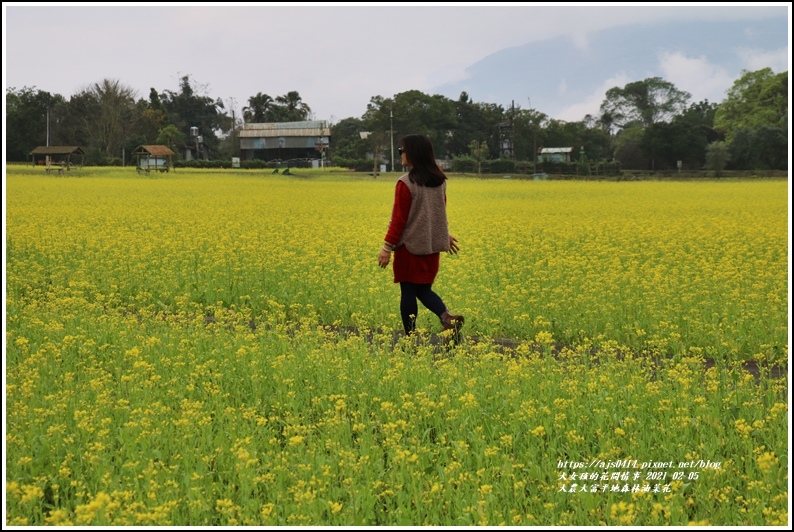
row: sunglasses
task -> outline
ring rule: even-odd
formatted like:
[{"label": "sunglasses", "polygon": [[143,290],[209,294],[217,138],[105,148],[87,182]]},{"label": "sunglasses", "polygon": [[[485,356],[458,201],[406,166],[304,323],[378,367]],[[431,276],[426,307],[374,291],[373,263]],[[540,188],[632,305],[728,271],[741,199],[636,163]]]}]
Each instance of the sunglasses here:
[{"label": "sunglasses", "polygon": [[404,152],[404,148],[400,147],[398,147],[398,152],[401,156]]}]

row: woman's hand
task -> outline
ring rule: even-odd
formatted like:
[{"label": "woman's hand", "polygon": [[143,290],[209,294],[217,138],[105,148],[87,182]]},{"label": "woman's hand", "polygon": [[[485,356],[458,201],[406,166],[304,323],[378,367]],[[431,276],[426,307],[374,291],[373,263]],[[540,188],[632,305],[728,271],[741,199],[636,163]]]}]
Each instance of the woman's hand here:
[{"label": "woman's hand", "polygon": [[386,268],[390,261],[391,255],[392,254],[383,249],[381,249],[379,254],[378,257],[378,263],[381,268]]},{"label": "woman's hand", "polygon": [[453,254],[457,254],[459,250],[459,247],[457,243],[458,241],[454,236],[450,234],[449,237],[449,241],[450,241],[448,253]]}]

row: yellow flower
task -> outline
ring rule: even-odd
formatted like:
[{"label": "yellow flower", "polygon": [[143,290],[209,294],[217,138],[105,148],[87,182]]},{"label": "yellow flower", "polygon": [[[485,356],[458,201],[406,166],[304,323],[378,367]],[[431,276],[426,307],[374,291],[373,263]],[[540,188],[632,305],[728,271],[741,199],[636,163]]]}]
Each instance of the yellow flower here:
[{"label": "yellow flower", "polygon": [[49,516],[45,518],[45,524],[53,526],[73,526],[74,524],[69,518],[69,511],[62,509],[57,509],[50,512]]},{"label": "yellow flower", "polygon": [[757,457],[757,462],[759,467],[765,474],[772,470],[771,469],[779,464],[779,460],[774,452],[766,452]]},{"label": "yellow flower", "polygon": [[14,481],[11,481],[6,483],[6,493],[13,496],[18,498],[21,493],[20,487],[18,482]]},{"label": "yellow flower", "polygon": [[266,518],[271,516],[273,513],[275,507],[274,503],[267,503],[265,504],[264,504],[260,512],[262,516]]},{"label": "yellow flower", "polygon": [[37,486],[33,485],[26,485],[22,487],[23,494],[20,503],[25,504],[32,501],[40,499],[44,496],[43,490]]},{"label": "yellow flower", "polygon": [[628,525],[633,523],[636,517],[635,504],[628,504],[622,501],[618,503],[611,505],[610,511],[610,515],[613,520],[617,520],[618,524],[624,525]]},{"label": "yellow flower", "polygon": [[747,424],[747,422],[743,419],[737,419],[734,423],[736,429],[743,437],[747,438],[752,431],[753,430],[751,426]]},{"label": "yellow flower", "polygon": [[545,435],[546,433],[545,428],[541,425],[530,431],[530,432],[533,436],[540,437]]},{"label": "yellow flower", "polygon": [[477,406],[477,401],[474,395],[470,392],[466,392],[458,399],[461,404],[465,406]]},{"label": "yellow flower", "polygon": [[216,502],[216,511],[223,513],[228,511],[234,507],[234,502],[229,499],[218,499]]},{"label": "yellow flower", "polygon": [[89,503],[75,506],[76,523],[79,525],[88,525],[92,524],[96,516],[97,512],[104,508],[109,511],[108,507],[111,505],[112,499],[109,495],[103,492],[99,492],[95,496]]}]

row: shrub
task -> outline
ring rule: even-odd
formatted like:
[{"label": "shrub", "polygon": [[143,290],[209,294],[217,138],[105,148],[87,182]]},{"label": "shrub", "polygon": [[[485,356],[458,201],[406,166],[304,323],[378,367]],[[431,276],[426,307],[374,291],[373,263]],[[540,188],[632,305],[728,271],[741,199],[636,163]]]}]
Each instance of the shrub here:
[{"label": "shrub", "polygon": [[263,160],[257,159],[252,160],[245,160],[241,161],[241,168],[246,169],[261,169],[268,168],[268,162]]},{"label": "shrub", "polygon": [[515,172],[516,168],[516,164],[515,161],[508,159],[496,159],[490,161],[490,173],[496,174],[511,173]]},{"label": "shrub", "polygon": [[333,162],[334,166],[345,168],[354,168],[356,171],[371,172],[373,168],[373,159],[362,159],[339,157],[334,157]]},{"label": "shrub", "polygon": [[473,157],[469,156],[461,156],[453,158],[452,163],[452,168],[454,172],[477,172],[477,161]]},{"label": "shrub", "polygon": [[720,177],[730,158],[730,155],[727,143],[719,141],[708,145],[706,152],[706,168],[714,171],[716,176]]}]

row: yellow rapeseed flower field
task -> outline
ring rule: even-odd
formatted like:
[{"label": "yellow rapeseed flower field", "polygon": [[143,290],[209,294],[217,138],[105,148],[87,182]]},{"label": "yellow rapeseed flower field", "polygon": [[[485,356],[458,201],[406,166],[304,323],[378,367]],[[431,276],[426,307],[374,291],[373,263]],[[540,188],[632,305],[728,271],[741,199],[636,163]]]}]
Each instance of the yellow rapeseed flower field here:
[{"label": "yellow rapeseed flower field", "polygon": [[293,177],[250,171],[185,171],[151,177],[126,169],[81,169],[66,177],[46,176],[30,167],[10,166],[6,176],[6,525],[621,525],[778,525],[787,523],[787,383],[762,371],[757,380],[736,363],[752,359],[762,365],[788,362],[787,187],[786,181],[618,182],[487,180],[451,176],[448,192],[450,227],[461,243],[460,255],[443,257],[436,287],[454,311],[466,315],[465,342],[442,349],[429,339],[441,326],[421,309],[417,342],[399,337],[398,289],[375,261],[389,220],[396,178],[304,171]]}]

